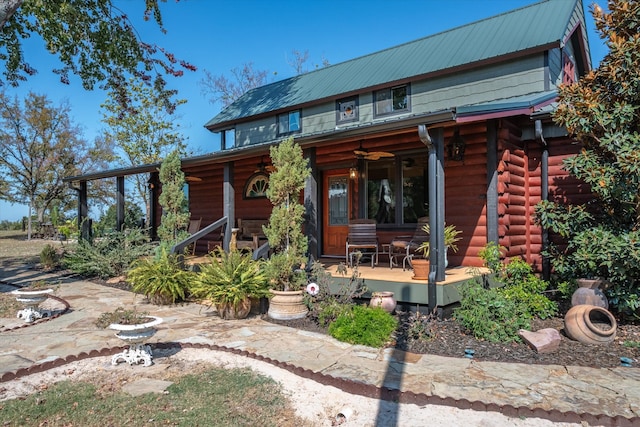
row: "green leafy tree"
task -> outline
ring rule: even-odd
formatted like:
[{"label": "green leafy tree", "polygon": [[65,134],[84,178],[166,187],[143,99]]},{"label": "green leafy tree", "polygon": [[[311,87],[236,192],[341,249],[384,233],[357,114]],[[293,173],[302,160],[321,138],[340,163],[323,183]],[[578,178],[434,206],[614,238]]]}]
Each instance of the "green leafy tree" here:
[{"label": "green leafy tree", "polygon": [[[110,231],[123,231],[121,230],[117,230],[116,226],[117,206],[113,203],[94,225],[93,223],[94,231],[97,235],[100,235]],[[139,205],[133,203],[125,202],[124,229],[139,228],[145,215]]]},{"label": "green leafy tree", "polygon": [[10,202],[29,205],[28,235],[30,239],[32,214],[36,213],[39,221],[43,220],[47,209],[58,204],[61,200],[70,199],[69,190],[66,184],[61,180],[65,177],[76,175],[95,169],[104,168],[111,155],[108,149],[84,140],[79,127],[72,122],[67,102],[55,107],[46,96],[29,93],[22,104],[17,97],[11,99],[0,91],[0,172],[8,186],[6,191],[0,194],[0,198]]},{"label": "green leafy tree", "polygon": [[[118,8],[113,0],[75,0],[53,1],[0,0],[0,60],[5,64],[3,75],[7,82],[15,86],[37,72],[27,61],[22,45],[22,40],[33,35],[41,36],[49,53],[57,55],[63,66],[53,70],[64,84],[69,84],[71,74],[80,77],[84,89],[91,90],[98,84],[100,88],[114,91],[119,95],[115,98],[125,110],[129,110],[130,102],[127,90],[127,78],[133,76],[153,88],[163,100],[167,111],[172,112],[176,105],[171,99],[175,92],[166,88],[165,75],[181,76],[185,69],[195,71],[195,67],[187,62],[176,59],[174,55],[158,46],[140,41],[133,25],[126,14]],[[144,20],[153,19],[164,33],[164,29],[159,3],[166,0],[144,0]]]},{"label": "green leafy tree", "polygon": [[559,105],[554,117],[557,123],[566,127],[583,145],[581,152],[565,161],[564,166],[569,173],[588,184],[594,197],[592,201],[583,205],[565,205],[560,203],[544,202],[537,207],[537,213],[542,225],[556,232],[565,239],[566,249],[552,248],[549,254],[556,272],[563,278],[602,277],[612,281],[613,287],[608,290],[611,305],[625,313],[639,315],[640,293],[638,286],[640,275],[640,141],[639,136],[640,114],[640,38],[637,33],[640,26],[640,3],[636,0],[609,1],[609,12],[605,13],[596,5],[592,10],[596,27],[610,50],[597,69],[591,72],[575,84],[561,87]]},{"label": "green leafy tree", "polygon": [[161,186],[161,193],[159,197],[159,202],[162,207],[162,214],[161,223],[158,229],[158,235],[165,250],[168,250],[172,245],[188,236],[188,234],[186,230],[189,222],[190,215],[187,208],[187,202],[183,190],[185,183],[184,174],[181,169],[181,164],[179,152],[175,150],[166,157],[162,163],[160,168],[159,175]]},{"label": "green leafy tree", "polygon": [[[129,114],[122,106],[118,99],[119,93],[113,89],[109,91],[107,101],[101,106],[104,110],[103,122],[109,126],[105,133],[105,137],[114,148],[120,160],[130,166],[135,166],[159,162],[172,151],[176,150],[181,154],[185,154],[186,146],[183,136],[179,132],[178,125],[164,107],[164,100],[155,90],[132,79],[127,89],[130,107],[135,110],[135,114]],[[131,178],[135,189],[136,198],[146,206],[146,218],[150,217],[150,202],[147,196],[147,177],[142,174],[137,174]],[[185,104],[186,100],[171,101],[177,105]]]}]

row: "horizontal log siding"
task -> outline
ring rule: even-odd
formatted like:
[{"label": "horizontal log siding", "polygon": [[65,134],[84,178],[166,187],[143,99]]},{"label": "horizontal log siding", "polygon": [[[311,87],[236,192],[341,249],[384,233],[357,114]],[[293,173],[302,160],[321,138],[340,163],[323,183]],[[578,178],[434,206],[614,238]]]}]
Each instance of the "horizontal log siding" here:
[{"label": "horizontal log siding", "polygon": [[[478,253],[486,244],[487,229],[486,220],[487,145],[486,136],[487,131],[485,122],[459,127],[460,135],[466,143],[464,161],[450,161],[445,153],[445,223],[454,225],[462,232],[461,239],[458,243],[458,253],[448,252],[449,266],[482,266],[482,260],[478,257]],[[444,135],[445,149],[453,134],[453,128],[447,128]]]},{"label": "horizontal log siding", "polygon": [[530,162],[530,153],[525,150],[525,146],[521,140],[521,133],[520,129],[507,120],[501,120],[499,125],[498,138],[499,163],[498,168],[498,188],[499,242],[506,250],[506,262],[515,257],[523,257],[526,261],[538,269],[541,264],[540,250],[541,246],[541,229],[533,223],[533,215],[535,204],[540,201],[540,165],[537,161]]}]

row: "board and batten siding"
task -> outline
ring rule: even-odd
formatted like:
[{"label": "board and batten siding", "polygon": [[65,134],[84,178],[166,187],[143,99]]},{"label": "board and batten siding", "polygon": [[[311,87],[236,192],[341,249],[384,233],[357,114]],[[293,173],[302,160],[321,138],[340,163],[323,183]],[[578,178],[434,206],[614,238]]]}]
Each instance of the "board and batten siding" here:
[{"label": "board and batten siding", "polygon": [[[373,102],[373,91],[367,91],[358,95],[359,105],[359,120],[341,125],[336,123],[336,99],[302,109],[301,114],[302,131],[293,137],[301,137],[333,132],[338,129],[354,127],[362,127],[394,119],[400,119],[447,109],[460,105],[471,105],[544,91],[548,89],[549,83],[543,52],[522,58],[441,77],[436,77],[410,83],[411,110],[406,113],[374,117]],[[273,142],[283,138],[277,135],[276,115],[235,125],[235,148],[256,144]]]}]

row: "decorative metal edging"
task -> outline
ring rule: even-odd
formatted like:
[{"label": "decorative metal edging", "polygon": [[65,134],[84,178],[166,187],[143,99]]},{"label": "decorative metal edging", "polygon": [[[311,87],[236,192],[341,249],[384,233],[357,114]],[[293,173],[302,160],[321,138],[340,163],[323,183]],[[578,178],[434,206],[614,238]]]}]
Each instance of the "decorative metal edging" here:
[{"label": "decorative metal edging", "polygon": [[[599,425],[609,427],[631,427],[640,425],[640,417],[627,418],[621,415],[611,416],[605,414],[577,413],[573,411],[562,412],[558,410],[547,410],[540,408],[530,408],[525,406],[501,405],[490,403],[430,395],[377,386],[343,378],[335,377],[310,370],[244,350],[212,344],[167,342],[152,344],[153,348],[166,349],[176,348],[183,349],[189,348],[221,351],[265,362],[283,369],[300,377],[312,380],[321,384],[335,387],[351,394],[394,402],[421,405],[434,405],[454,407],[460,409],[471,409],[476,411],[497,412],[509,417],[540,418],[554,422],[577,423],[585,422],[591,425]],[[29,375],[38,373],[70,363],[90,358],[98,357],[111,356],[123,350],[124,346],[118,346],[71,355],[3,374],[0,378],[0,383],[14,380]]]}]

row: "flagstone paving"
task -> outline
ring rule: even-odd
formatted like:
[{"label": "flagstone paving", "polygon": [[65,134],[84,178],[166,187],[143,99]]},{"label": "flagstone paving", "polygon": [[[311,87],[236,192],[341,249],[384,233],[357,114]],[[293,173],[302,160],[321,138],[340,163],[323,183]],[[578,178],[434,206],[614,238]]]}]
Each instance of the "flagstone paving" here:
[{"label": "flagstone paving", "polygon": [[[59,317],[30,326],[12,329],[25,323],[19,319],[0,319],[0,375],[58,358],[123,345],[112,331],[97,328],[94,323],[101,313],[114,310],[118,306],[133,307],[164,319],[150,343],[182,343],[215,345],[242,350],[322,374],[386,388],[445,398],[498,405],[601,415],[639,420],[640,412],[640,367],[604,369],[553,365],[531,365],[491,362],[472,359],[411,354],[393,349],[376,349],[342,343],[328,336],[271,324],[254,315],[245,320],[225,321],[216,316],[213,310],[193,303],[170,306],[154,306],[129,292],[73,278],[62,278],[55,294],[70,304],[69,311]],[[22,284],[35,279],[33,270],[0,270],[0,282]],[[54,310],[62,310],[60,302],[49,299],[46,304]]]}]

